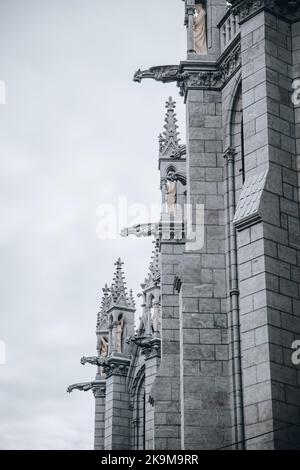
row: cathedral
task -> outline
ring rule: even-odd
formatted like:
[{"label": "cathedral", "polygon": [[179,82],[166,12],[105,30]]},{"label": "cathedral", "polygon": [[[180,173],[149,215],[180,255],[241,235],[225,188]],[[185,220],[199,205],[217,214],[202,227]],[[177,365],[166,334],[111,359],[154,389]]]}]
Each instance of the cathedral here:
[{"label": "cathedral", "polygon": [[186,105],[186,145],[180,143],[175,104],[172,98],[167,99],[165,122],[159,141],[159,173],[162,201],[161,218],[157,222],[124,228],[121,236],[152,237],[155,246],[140,298],[143,311],[139,324],[135,325],[135,301],[125,282],[125,268],[120,258],[116,262],[112,286],[103,288],[103,299],[97,322],[97,356],[81,358],[81,364],[90,363],[97,367],[95,380],[70,386],[68,390],[91,390],[95,398],[95,450],[268,450],[300,448],[300,366],[293,361],[293,343],[300,339],[300,190],[300,1],[276,0],[185,0],[183,4],[187,34],[187,55],[179,64],[155,66],[135,72],[134,81],[147,87],[147,79],[174,84]]}]

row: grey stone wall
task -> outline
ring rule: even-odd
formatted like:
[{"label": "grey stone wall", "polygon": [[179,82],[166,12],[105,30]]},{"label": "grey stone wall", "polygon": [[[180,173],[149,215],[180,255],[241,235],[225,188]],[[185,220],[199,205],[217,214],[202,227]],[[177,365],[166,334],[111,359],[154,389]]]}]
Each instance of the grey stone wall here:
[{"label": "grey stone wall", "polygon": [[[258,214],[262,221],[240,230],[238,239],[241,306],[241,319],[246,436],[248,448],[290,448],[299,443],[299,430],[291,425],[299,421],[300,394],[296,368],[291,362],[291,344],[299,332],[299,209],[295,148],[294,108],[291,101],[292,39],[292,25],[269,13],[261,12],[241,26],[244,123],[248,130],[245,141],[246,182],[252,176],[268,172],[264,188],[259,200]],[[288,428],[280,432],[274,432],[281,427]],[[266,434],[260,438],[253,438],[261,434]]]},{"label": "grey stone wall", "polygon": [[95,400],[95,423],[94,446],[94,450],[104,450],[105,428],[105,395],[106,383],[104,380],[100,387],[94,390]]},{"label": "grey stone wall", "polygon": [[[292,27],[292,58],[293,62],[292,73],[292,77],[295,81],[300,79],[300,21],[293,24]],[[295,127],[296,149],[296,153],[297,157],[296,166],[298,174],[298,197],[300,201],[300,104],[298,104],[299,101],[294,103],[295,107]],[[299,81],[297,87],[299,87]],[[293,90],[296,91],[296,88]]]}]

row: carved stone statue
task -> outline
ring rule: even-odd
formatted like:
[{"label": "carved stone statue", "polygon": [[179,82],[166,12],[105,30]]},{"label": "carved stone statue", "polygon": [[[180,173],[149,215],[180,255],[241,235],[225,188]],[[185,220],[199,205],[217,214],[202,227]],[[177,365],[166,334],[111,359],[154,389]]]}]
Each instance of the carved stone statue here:
[{"label": "carved stone statue", "polygon": [[151,313],[151,320],[152,328],[154,333],[159,333],[161,328],[160,308],[160,305],[158,304],[154,304]]},{"label": "carved stone statue", "polygon": [[124,323],[124,319],[123,317],[117,321],[117,324],[115,330],[115,351],[121,353],[122,351],[122,340]]},{"label": "carved stone statue", "polygon": [[106,358],[108,355],[108,343],[107,339],[102,336],[100,336],[100,354],[101,358]]},{"label": "carved stone statue", "polygon": [[201,54],[203,55],[207,54],[207,48],[206,25],[206,12],[204,4],[200,3],[196,5],[196,16],[194,22],[194,32],[195,50],[197,54]]},{"label": "carved stone statue", "polygon": [[171,214],[175,214],[176,210],[177,196],[177,183],[174,171],[169,171],[167,178],[167,185],[165,194],[166,196],[167,211]]}]

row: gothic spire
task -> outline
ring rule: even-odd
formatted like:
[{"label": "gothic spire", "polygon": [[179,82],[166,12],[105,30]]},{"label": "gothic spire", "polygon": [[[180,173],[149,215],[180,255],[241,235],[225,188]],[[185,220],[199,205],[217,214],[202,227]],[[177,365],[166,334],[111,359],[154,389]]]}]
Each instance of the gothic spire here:
[{"label": "gothic spire", "polygon": [[176,157],[179,152],[181,148],[178,129],[176,113],[175,114],[176,102],[170,97],[166,103],[166,108],[167,110],[165,120],[164,131],[162,135],[161,133],[159,137],[160,157]]},{"label": "gothic spire", "polygon": [[121,296],[119,295],[124,295],[125,298],[127,298],[127,291],[124,272],[123,271],[123,267],[124,263],[121,260],[121,258],[118,258],[117,262],[115,263],[116,269],[113,280],[113,283],[111,289],[112,296],[114,301],[118,301],[116,300]]},{"label": "gothic spire", "polygon": [[101,302],[100,311],[98,312],[97,319],[97,329],[105,323],[106,323],[107,310],[109,305],[109,298],[110,288],[109,290],[107,283],[103,289],[102,288],[103,294],[102,300]]},{"label": "gothic spire", "polygon": [[155,243],[155,247],[152,253],[152,255],[148,273],[147,277],[145,279],[144,283],[141,284],[142,289],[145,290],[154,286],[155,286],[159,285],[160,281],[160,256],[158,239]]}]

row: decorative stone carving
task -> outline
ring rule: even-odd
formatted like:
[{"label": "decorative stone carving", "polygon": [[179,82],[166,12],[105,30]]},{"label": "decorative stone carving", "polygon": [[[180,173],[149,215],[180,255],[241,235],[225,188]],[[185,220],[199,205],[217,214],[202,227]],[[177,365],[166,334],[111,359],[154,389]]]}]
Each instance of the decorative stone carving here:
[{"label": "decorative stone carving", "polygon": [[291,21],[298,21],[300,18],[300,4],[299,0],[231,0],[233,14],[240,17],[240,23],[242,23],[252,16],[256,14],[265,9],[272,13],[283,17]]},{"label": "decorative stone carving", "polygon": [[163,66],[155,66],[143,71],[139,69],[135,74],[133,80],[139,83],[144,79],[148,78],[163,82],[163,83],[176,82],[178,73],[179,67],[178,65],[165,65]]},{"label": "decorative stone carving", "polygon": [[194,20],[194,40],[195,50],[197,54],[201,54],[203,55],[207,54],[207,43],[206,20],[206,10],[203,4],[200,3],[195,6],[196,12],[196,16]]},{"label": "decorative stone carving", "polygon": [[[177,82],[177,85],[180,89],[181,96],[184,96],[187,90],[192,88],[201,89],[209,88],[210,89],[221,89],[231,77],[241,66],[241,47],[239,43],[219,65],[216,69],[199,72],[198,66],[188,71],[186,70],[182,72],[178,66],[168,66],[154,67],[145,72],[139,71],[135,74],[135,81],[140,82],[144,78],[150,78],[164,82],[166,81],[164,74],[166,70],[169,70],[169,81]],[[175,151],[173,158],[177,158],[180,153],[185,151],[184,146]],[[163,136],[160,136],[160,150],[162,150],[164,141]]]},{"label": "decorative stone carving", "polygon": [[105,363],[105,360],[102,358],[97,356],[87,357],[83,356],[80,361],[81,364],[84,365],[87,363],[98,366],[99,367],[103,367]]},{"label": "decorative stone carving", "polygon": [[93,391],[95,398],[105,398],[106,394],[106,387],[102,385],[103,386],[93,386]]},{"label": "decorative stone carving", "polygon": [[184,96],[187,90],[191,88],[196,88],[201,89],[205,88],[214,89],[221,89],[231,77],[241,66],[241,48],[239,44],[228,56],[222,63],[217,70],[212,70],[204,72],[190,71],[189,72],[185,71],[178,77],[178,85],[181,91],[181,95]]},{"label": "decorative stone carving", "polygon": [[106,362],[104,367],[104,371],[106,375],[107,378],[111,376],[112,375],[118,375],[127,376],[129,367],[130,365],[130,359],[125,357],[119,358],[121,357],[110,357]]},{"label": "decorative stone carving", "polygon": [[137,347],[142,349],[142,354],[146,357],[144,358],[148,359],[151,357],[157,356],[160,357],[161,351],[161,341],[159,337],[145,336],[140,336],[136,335],[128,339],[128,341],[134,343]]},{"label": "decorative stone carving", "polygon": [[138,224],[128,228],[124,228],[121,232],[121,236],[124,237],[128,237],[129,235],[133,235],[137,237],[146,237],[153,236],[157,237],[158,236],[159,228],[159,224],[151,223],[147,223],[149,224]]},{"label": "decorative stone carving", "polygon": [[94,387],[93,386],[92,382],[88,383],[80,383],[71,385],[67,388],[67,392],[70,393],[71,393],[75,390],[83,391],[85,392],[90,390]]},{"label": "decorative stone carving", "polygon": [[93,381],[95,382],[82,383],[74,384],[69,386],[67,390],[68,393],[72,393],[75,390],[84,391],[84,392],[92,390],[94,394],[95,398],[104,398],[105,396],[106,390],[106,386],[104,381],[100,382],[101,381]]}]

